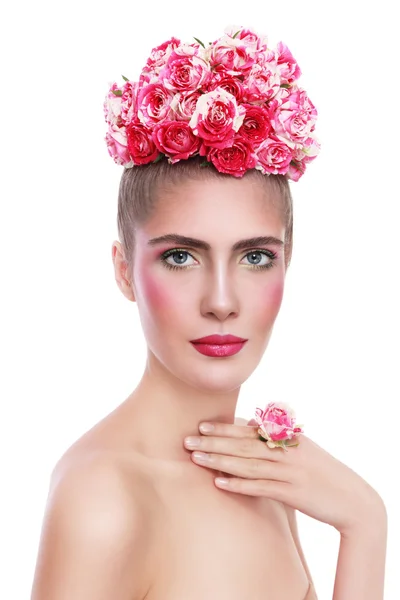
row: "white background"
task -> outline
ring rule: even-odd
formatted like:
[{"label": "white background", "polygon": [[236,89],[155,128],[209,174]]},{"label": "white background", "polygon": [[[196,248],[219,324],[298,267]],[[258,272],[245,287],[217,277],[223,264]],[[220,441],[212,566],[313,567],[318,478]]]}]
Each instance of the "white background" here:
[{"label": "white background", "polygon": [[[190,42],[193,35],[207,42],[218,38],[228,24],[252,26],[268,35],[272,46],[281,39],[290,47],[304,74],[300,81],[319,110],[318,133],[323,149],[300,182],[292,184],[295,207],[294,253],[281,310],[269,348],[256,372],[242,387],[236,416],[252,419],[255,407],[273,400],[289,401],[310,437],[365,478],[382,496],[390,514],[385,599],[399,598],[399,491],[398,403],[399,399],[399,198],[398,174],[399,119],[397,21],[394,14],[395,2],[267,2],[189,2],[81,1],[12,2],[1,18],[1,193],[0,237],[1,249],[1,508],[1,598],[15,600],[29,597],[51,468],[68,446],[127,397],[138,381],[144,367],[145,347],[136,307],[121,295],[114,280],[110,246],[116,238],[117,189],[122,169],[111,161],[104,142],[103,100],[111,81],[121,82],[121,74],[135,80],[151,49],[173,35]],[[320,600],[332,598],[339,538],[337,531],[298,512],[302,543]]]}]

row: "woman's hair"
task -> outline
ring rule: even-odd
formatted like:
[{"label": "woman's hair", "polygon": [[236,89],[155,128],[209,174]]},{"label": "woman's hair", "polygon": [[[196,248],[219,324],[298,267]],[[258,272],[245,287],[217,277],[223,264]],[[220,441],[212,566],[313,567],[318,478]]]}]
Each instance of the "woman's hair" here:
[{"label": "woman's hair", "polygon": [[[178,184],[185,180],[202,180],[212,178],[219,179],[232,178],[232,175],[219,172],[211,165],[204,166],[204,157],[198,156],[171,164],[164,160],[130,168],[125,168],[121,178],[118,199],[118,211],[117,222],[119,236],[127,264],[127,274],[132,280],[136,228],[144,223],[151,216],[164,187]],[[244,177],[259,180],[262,185],[269,186],[279,195],[282,213],[285,221],[285,260],[287,269],[290,262],[292,250],[293,226],[293,209],[292,198],[288,180],[282,175],[264,175],[255,168],[245,173]]]}]

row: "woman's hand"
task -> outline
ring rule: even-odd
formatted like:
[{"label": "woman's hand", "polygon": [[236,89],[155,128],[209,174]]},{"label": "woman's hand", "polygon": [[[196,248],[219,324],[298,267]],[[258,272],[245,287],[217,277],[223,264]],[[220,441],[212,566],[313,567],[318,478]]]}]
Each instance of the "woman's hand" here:
[{"label": "woman's hand", "polygon": [[[293,443],[299,442],[299,445],[290,447],[287,452],[280,448],[269,448],[258,436],[258,426],[253,419],[246,425],[234,425],[214,422],[214,431],[199,436],[200,445],[195,448],[184,443],[187,449],[192,450],[192,460],[198,465],[232,475],[225,486],[216,485],[227,491],[253,496],[263,496],[280,501],[315,519],[333,526],[343,535],[359,529],[375,515],[385,515],[385,508],[381,497],[366,481],[303,434],[293,437]],[[204,462],[196,459],[197,451],[208,453],[209,460]]]}]

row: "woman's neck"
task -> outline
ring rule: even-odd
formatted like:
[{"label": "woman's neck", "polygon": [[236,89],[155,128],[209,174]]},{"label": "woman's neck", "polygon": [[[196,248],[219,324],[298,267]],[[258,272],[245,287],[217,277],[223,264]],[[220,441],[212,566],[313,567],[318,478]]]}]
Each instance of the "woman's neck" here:
[{"label": "woman's neck", "polygon": [[204,390],[196,388],[177,378],[164,368],[154,356],[150,354],[145,371],[138,385],[125,401],[123,407],[124,418],[129,422],[133,441],[137,450],[144,455],[151,458],[181,462],[190,460],[190,453],[183,445],[184,437],[191,435],[200,435],[198,427],[201,421],[217,421],[227,423],[234,423],[236,406],[240,388],[228,392],[218,393],[212,390]]}]

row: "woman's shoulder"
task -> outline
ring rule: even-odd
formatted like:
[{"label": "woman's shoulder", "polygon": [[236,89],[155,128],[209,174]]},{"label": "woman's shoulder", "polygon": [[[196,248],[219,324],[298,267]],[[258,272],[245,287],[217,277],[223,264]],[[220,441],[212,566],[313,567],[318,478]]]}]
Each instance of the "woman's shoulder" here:
[{"label": "woman's shoulder", "polygon": [[131,447],[124,422],[120,415],[120,406],[104,417],[71,444],[58,460],[53,469],[51,478],[53,485],[60,479],[79,478],[80,474],[84,474],[83,479],[87,476],[89,482],[104,479],[114,486],[116,490],[125,490],[130,494],[134,490],[134,498],[139,499],[146,490],[146,480],[139,456]]},{"label": "woman's shoulder", "polygon": [[57,462],[51,474],[50,490],[56,490],[60,485],[65,486],[80,484],[86,488],[107,483],[108,487],[123,496],[135,490],[135,499],[140,500],[146,482],[133,456],[128,462],[126,455],[103,448],[76,448],[72,445]]},{"label": "woman's shoulder", "polygon": [[71,447],[55,465],[50,477],[49,500],[54,497],[54,502],[63,508],[65,515],[72,520],[76,517],[85,521],[88,515],[95,520],[102,515],[107,517],[107,525],[116,535],[131,531],[137,537],[148,538],[147,524],[150,520],[149,508],[152,504],[151,499],[152,489],[134,457],[119,450],[90,445],[85,446]]},{"label": "woman's shoulder", "polygon": [[147,564],[150,552],[149,535],[151,530],[148,495],[145,481],[133,464],[129,470],[126,461],[114,454],[101,449],[68,452],[58,461],[51,475],[50,486],[43,524],[38,561],[35,577],[33,598],[41,597],[42,590],[53,591],[55,600],[61,588],[74,590],[77,584],[82,598],[107,598],[107,590],[117,590],[120,598],[143,598],[148,588]]},{"label": "woman's shoulder", "polygon": [[123,446],[108,444],[104,435],[94,435],[89,431],[67,449],[55,465],[51,474],[49,494],[54,493],[60,495],[74,489],[88,495],[93,498],[101,492],[112,495],[120,509],[119,514],[124,518],[124,506],[128,515],[132,514],[132,504],[142,511],[148,506],[148,494],[151,488],[138,459],[135,453],[129,453]]},{"label": "woman's shoulder", "polygon": [[135,535],[148,537],[147,525],[150,520],[146,518],[152,505],[151,498],[152,489],[136,454],[128,451],[122,435],[118,436],[112,415],[109,415],[73,443],[56,462],[51,474],[48,501],[51,505],[55,503],[63,508],[66,518],[74,518],[75,511],[84,521],[88,513],[94,518],[102,513],[107,515],[107,525],[117,533],[131,530]]}]

